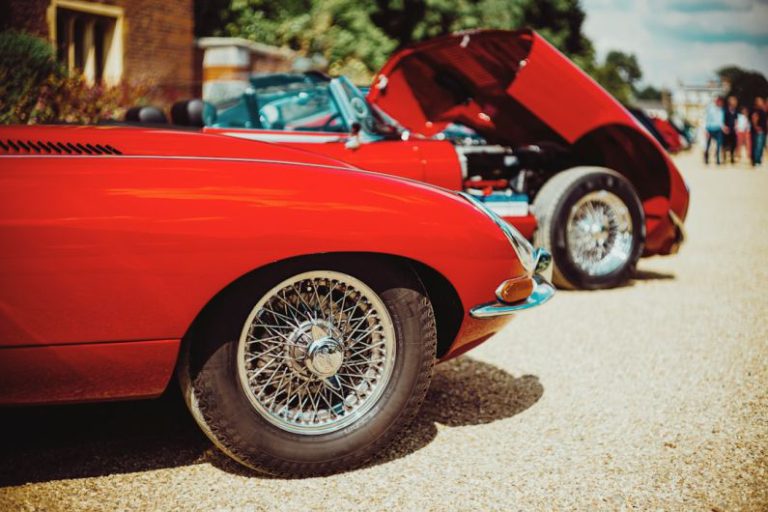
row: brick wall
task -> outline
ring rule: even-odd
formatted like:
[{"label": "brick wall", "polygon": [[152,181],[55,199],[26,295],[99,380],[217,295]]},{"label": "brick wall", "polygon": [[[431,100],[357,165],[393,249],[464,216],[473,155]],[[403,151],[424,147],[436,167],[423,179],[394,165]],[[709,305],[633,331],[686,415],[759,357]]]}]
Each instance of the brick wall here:
[{"label": "brick wall", "polygon": [[0,0],[0,29],[13,28],[22,31],[38,35],[44,38],[48,39],[48,27],[46,17],[46,10],[49,4],[49,0]]},{"label": "brick wall", "polygon": [[131,80],[148,80],[160,87],[169,99],[185,98],[191,96],[194,86],[194,37],[193,0],[124,0],[115,3],[124,7],[126,24],[124,78]]}]

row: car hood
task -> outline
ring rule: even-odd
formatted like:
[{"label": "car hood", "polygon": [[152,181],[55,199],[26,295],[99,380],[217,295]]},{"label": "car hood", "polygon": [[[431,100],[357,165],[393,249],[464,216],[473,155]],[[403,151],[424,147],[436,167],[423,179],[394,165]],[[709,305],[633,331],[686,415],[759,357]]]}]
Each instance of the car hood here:
[{"label": "car hood", "polygon": [[549,43],[531,29],[514,31],[486,30],[463,32],[426,41],[396,52],[374,78],[367,98],[412,132],[430,137],[442,131],[452,122],[470,127],[482,135],[490,142],[513,145],[532,143],[546,139],[572,143],[595,127],[607,124],[625,124],[637,129],[638,124],[616,100]]}]

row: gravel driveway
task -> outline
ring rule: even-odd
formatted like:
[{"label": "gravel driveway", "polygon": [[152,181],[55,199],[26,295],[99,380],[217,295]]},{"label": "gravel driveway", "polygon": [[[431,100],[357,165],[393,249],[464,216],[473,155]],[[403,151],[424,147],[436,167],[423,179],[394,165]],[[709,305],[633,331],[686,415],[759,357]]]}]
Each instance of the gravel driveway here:
[{"label": "gravel driveway", "polygon": [[244,471],[214,450],[198,431],[176,394],[146,402],[2,410],[0,473],[0,510],[184,510],[455,510],[768,510],[768,279],[768,170],[702,168],[696,154],[678,160],[693,192],[688,225],[689,242],[676,257],[642,260],[636,280],[626,288],[597,292],[561,292],[548,306],[518,316],[503,333],[464,357],[438,367],[422,416],[391,448],[366,468],[326,478],[291,480],[260,477]]}]

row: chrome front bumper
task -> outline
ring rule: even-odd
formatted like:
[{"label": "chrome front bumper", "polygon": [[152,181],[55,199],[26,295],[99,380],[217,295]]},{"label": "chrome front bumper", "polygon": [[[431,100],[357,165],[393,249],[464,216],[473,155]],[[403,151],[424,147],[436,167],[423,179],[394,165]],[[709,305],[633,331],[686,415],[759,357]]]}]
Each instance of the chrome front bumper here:
[{"label": "chrome front bumper", "polygon": [[555,292],[555,288],[550,282],[552,273],[551,262],[551,255],[546,251],[542,249],[536,249],[534,252],[535,268],[535,274],[533,275],[534,287],[530,295],[524,300],[514,303],[506,303],[500,300],[476,306],[470,310],[470,316],[478,319],[495,317],[513,314],[513,313],[541,305],[551,299]]}]

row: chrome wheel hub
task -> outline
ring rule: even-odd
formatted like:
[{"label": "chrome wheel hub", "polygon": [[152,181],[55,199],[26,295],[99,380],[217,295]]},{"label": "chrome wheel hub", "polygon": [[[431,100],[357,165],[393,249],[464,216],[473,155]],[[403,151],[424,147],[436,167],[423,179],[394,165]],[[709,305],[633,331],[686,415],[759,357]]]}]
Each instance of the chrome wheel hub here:
[{"label": "chrome wheel hub", "polygon": [[372,408],[381,396],[391,376],[395,358],[395,338],[393,324],[386,308],[376,293],[354,277],[331,271],[319,271],[301,274],[282,282],[266,294],[253,309],[244,326],[238,346],[238,375],[247,397],[256,410],[271,423],[290,432],[306,434],[322,434],[336,431],[356,421]]},{"label": "chrome wheel hub", "polygon": [[344,355],[342,343],[332,338],[324,338],[313,342],[308,346],[306,362],[308,369],[317,376],[323,378],[327,378],[335,375],[342,366]]},{"label": "chrome wheel hub", "polygon": [[572,261],[583,271],[592,276],[607,275],[623,266],[630,258],[633,246],[633,234],[632,217],[625,203],[613,193],[605,190],[600,190],[585,195],[576,202],[571,209],[567,224],[567,232],[568,250]]}]

